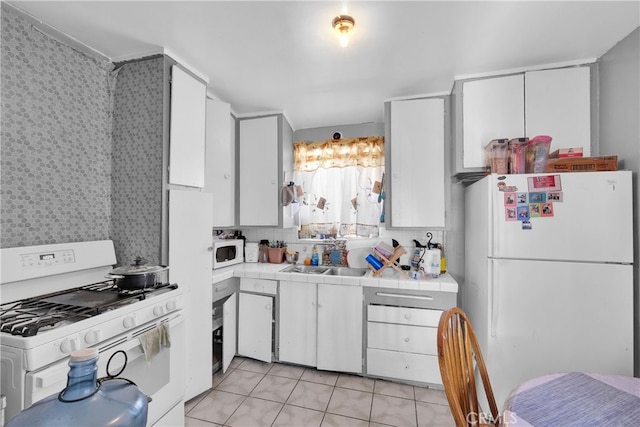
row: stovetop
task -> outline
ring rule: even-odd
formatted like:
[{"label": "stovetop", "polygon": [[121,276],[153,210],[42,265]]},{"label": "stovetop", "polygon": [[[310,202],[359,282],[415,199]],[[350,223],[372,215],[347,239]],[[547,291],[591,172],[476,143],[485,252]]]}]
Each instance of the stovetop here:
[{"label": "stovetop", "polygon": [[178,288],[176,284],[159,284],[153,288],[142,290],[122,290],[118,288],[113,280],[109,280],[89,285],[7,303],[0,304],[0,332],[17,336],[30,337],[49,330],[68,325],[144,300],[151,296],[155,296]]}]

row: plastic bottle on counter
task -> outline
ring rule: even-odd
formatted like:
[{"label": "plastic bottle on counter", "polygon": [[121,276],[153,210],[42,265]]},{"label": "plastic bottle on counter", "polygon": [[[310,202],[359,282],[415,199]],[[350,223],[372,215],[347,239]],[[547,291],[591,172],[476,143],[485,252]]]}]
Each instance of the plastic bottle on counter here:
[{"label": "plastic bottle on counter", "polygon": [[314,245],[312,250],[311,263],[312,266],[318,266],[319,264],[319,259],[318,250],[316,246]]},{"label": "plastic bottle on counter", "polygon": [[103,378],[97,381],[97,370],[98,350],[94,347],[73,352],[70,357],[67,387],[59,393],[54,394],[39,401],[21,412],[7,423],[6,427],[29,426],[46,426],[57,425],[64,426],[79,425],[121,426],[144,427],[147,421],[148,409],[148,398],[141,392],[137,386],[128,380],[120,378]]}]

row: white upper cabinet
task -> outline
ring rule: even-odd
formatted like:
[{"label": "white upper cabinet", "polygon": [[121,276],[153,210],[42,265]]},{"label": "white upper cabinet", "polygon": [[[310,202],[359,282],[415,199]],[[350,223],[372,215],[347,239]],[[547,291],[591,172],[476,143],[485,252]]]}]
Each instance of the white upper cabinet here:
[{"label": "white upper cabinet", "polygon": [[591,119],[593,106],[591,104],[591,65],[583,65],[563,68],[529,71],[512,75],[470,80],[456,81],[454,85],[455,103],[455,144],[454,173],[475,172],[484,172],[484,148],[491,140],[500,138],[533,137],[540,135],[548,135],[552,137],[551,150],[569,147],[582,147],[584,156],[590,156],[594,138],[591,131]]},{"label": "white upper cabinet", "polygon": [[207,98],[206,121],[206,152],[205,191],[213,194],[213,228],[235,227],[235,221],[235,120],[231,114],[230,104]]},{"label": "white upper cabinet", "polygon": [[525,73],[526,131],[525,135],[531,138],[537,135],[548,135],[553,138],[551,143],[552,151],[560,148],[583,147],[583,156],[590,156],[591,150],[591,118],[590,67],[579,67],[545,70],[529,72]]},{"label": "white upper cabinet", "polygon": [[293,226],[293,219],[286,214],[280,202],[280,189],[291,176],[292,168],[293,131],[282,114],[278,115],[238,119],[239,125],[238,129],[239,181],[239,226],[273,226],[286,228]]},{"label": "white upper cabinet", "polygon": [[524,115],[524,78],[523,74],[485,79],[464,82],[462,87],[463,153],[463,168],[484,168],[484,148],[492,139],[521,137],[525,135]]},{"label": "white upper cabinet", "polygon": [[171,68],[172,77],[171,82],[171,99],[169,180],[170,184],[204,188],[205,182],[205,156],[206,84],[192,76],[178,66],[174,65]]},{"label": "white upper cabinet", "polygon": [[441,98],[425,98],[390,102],[390,139],[388,148],[390,169],[390,192],[388,201],[391,227],[445,227],[445,100]]}]

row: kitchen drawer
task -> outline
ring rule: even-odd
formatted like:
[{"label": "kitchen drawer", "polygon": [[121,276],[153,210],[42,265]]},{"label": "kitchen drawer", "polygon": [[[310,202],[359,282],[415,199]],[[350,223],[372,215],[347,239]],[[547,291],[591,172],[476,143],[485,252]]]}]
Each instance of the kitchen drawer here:
[{"label": "kitchen drawer", "polygon": [[238,278],[230,278],[213,284],[213,303],[228,296],[233,294],[234,292],[238,291]]},{"label": "kitchen drawer", "polygon": [[368,322],[367,331],[367,347],[377,349],[390,350],[413,353],[437,355],[437,328],[430,327],[402,325],[383,323]]},{"label": "kitchen drawer", "polygon": [[437,328],[442,311],[440,310],[423,309],[377,305],[368,305],[368,321],[402,324],[410,325],[435,327]]},{"label": "kitchen drawer", "polygon": [[402,307],[408,307],[426,309],[446,310],[457,305],[457,292],[430,291],[415,289],[393,288],[387,288],[365,287],[364,290],[365,300],[367,304],[382,305]]},{"label": "kitchen drawer", "polygon": [[375,349],[367,349],[367,375],[425,383],[436,384],[442,385],[437,356],[417,354]]},{"label": "kitchen drawer", "polygon": [[240,280],[240,290],[242,291],[259,293],[273,295],[277,295],[277,281],[273,280],[264,279],[242,278]]}]

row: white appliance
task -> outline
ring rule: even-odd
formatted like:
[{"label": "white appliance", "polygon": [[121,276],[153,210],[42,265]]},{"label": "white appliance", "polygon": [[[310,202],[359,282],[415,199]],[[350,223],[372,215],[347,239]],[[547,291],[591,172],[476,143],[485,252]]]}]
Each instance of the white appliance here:
[{"label": "white appliance", "polygon": [[497,403],[501,407],[511,391],[522,382],[537,376],[555,372],[580,371],[633,376],[633,240],[632,183],[630,171],[555,174],[488,176],[467,187],[465,194],[465,282],[462,291],[462,306],[474,326],[487,366]]},{"label": "white appliance", "polygon": [[244,240],[240,239],[229,239],[225,240],[221,239],[213,239],[213,269],[221,268],[245,262],[244,261]]},{"label": "white appliance", "polygon": [[[182,290],[176,285],[160,283],[149,290],[120,291],[113,280],[104,280],[116,261],[113,243],[108,241],[82,242],[2,249],[0,280],[0,328],[1,394],[6,397],[5,421],[9,420],[33,403],[65,388],[67,381],[69,353],[87,347],[99,348],[98,377],[106,376],[106,364],[112,355],[121,350],[127,355],[126,367],[120,376],[132,380],[152,400],[149,404],[148,425],[181,425],[184,421],[184,354],[185,340]],[[147,362],[139,338],[143,334],[153,330],[161,323],[168,328],[171,346],[164,348]],[[116,355],[109,367],[111,375],[117,373],[124,363],[122,355]]]}]

